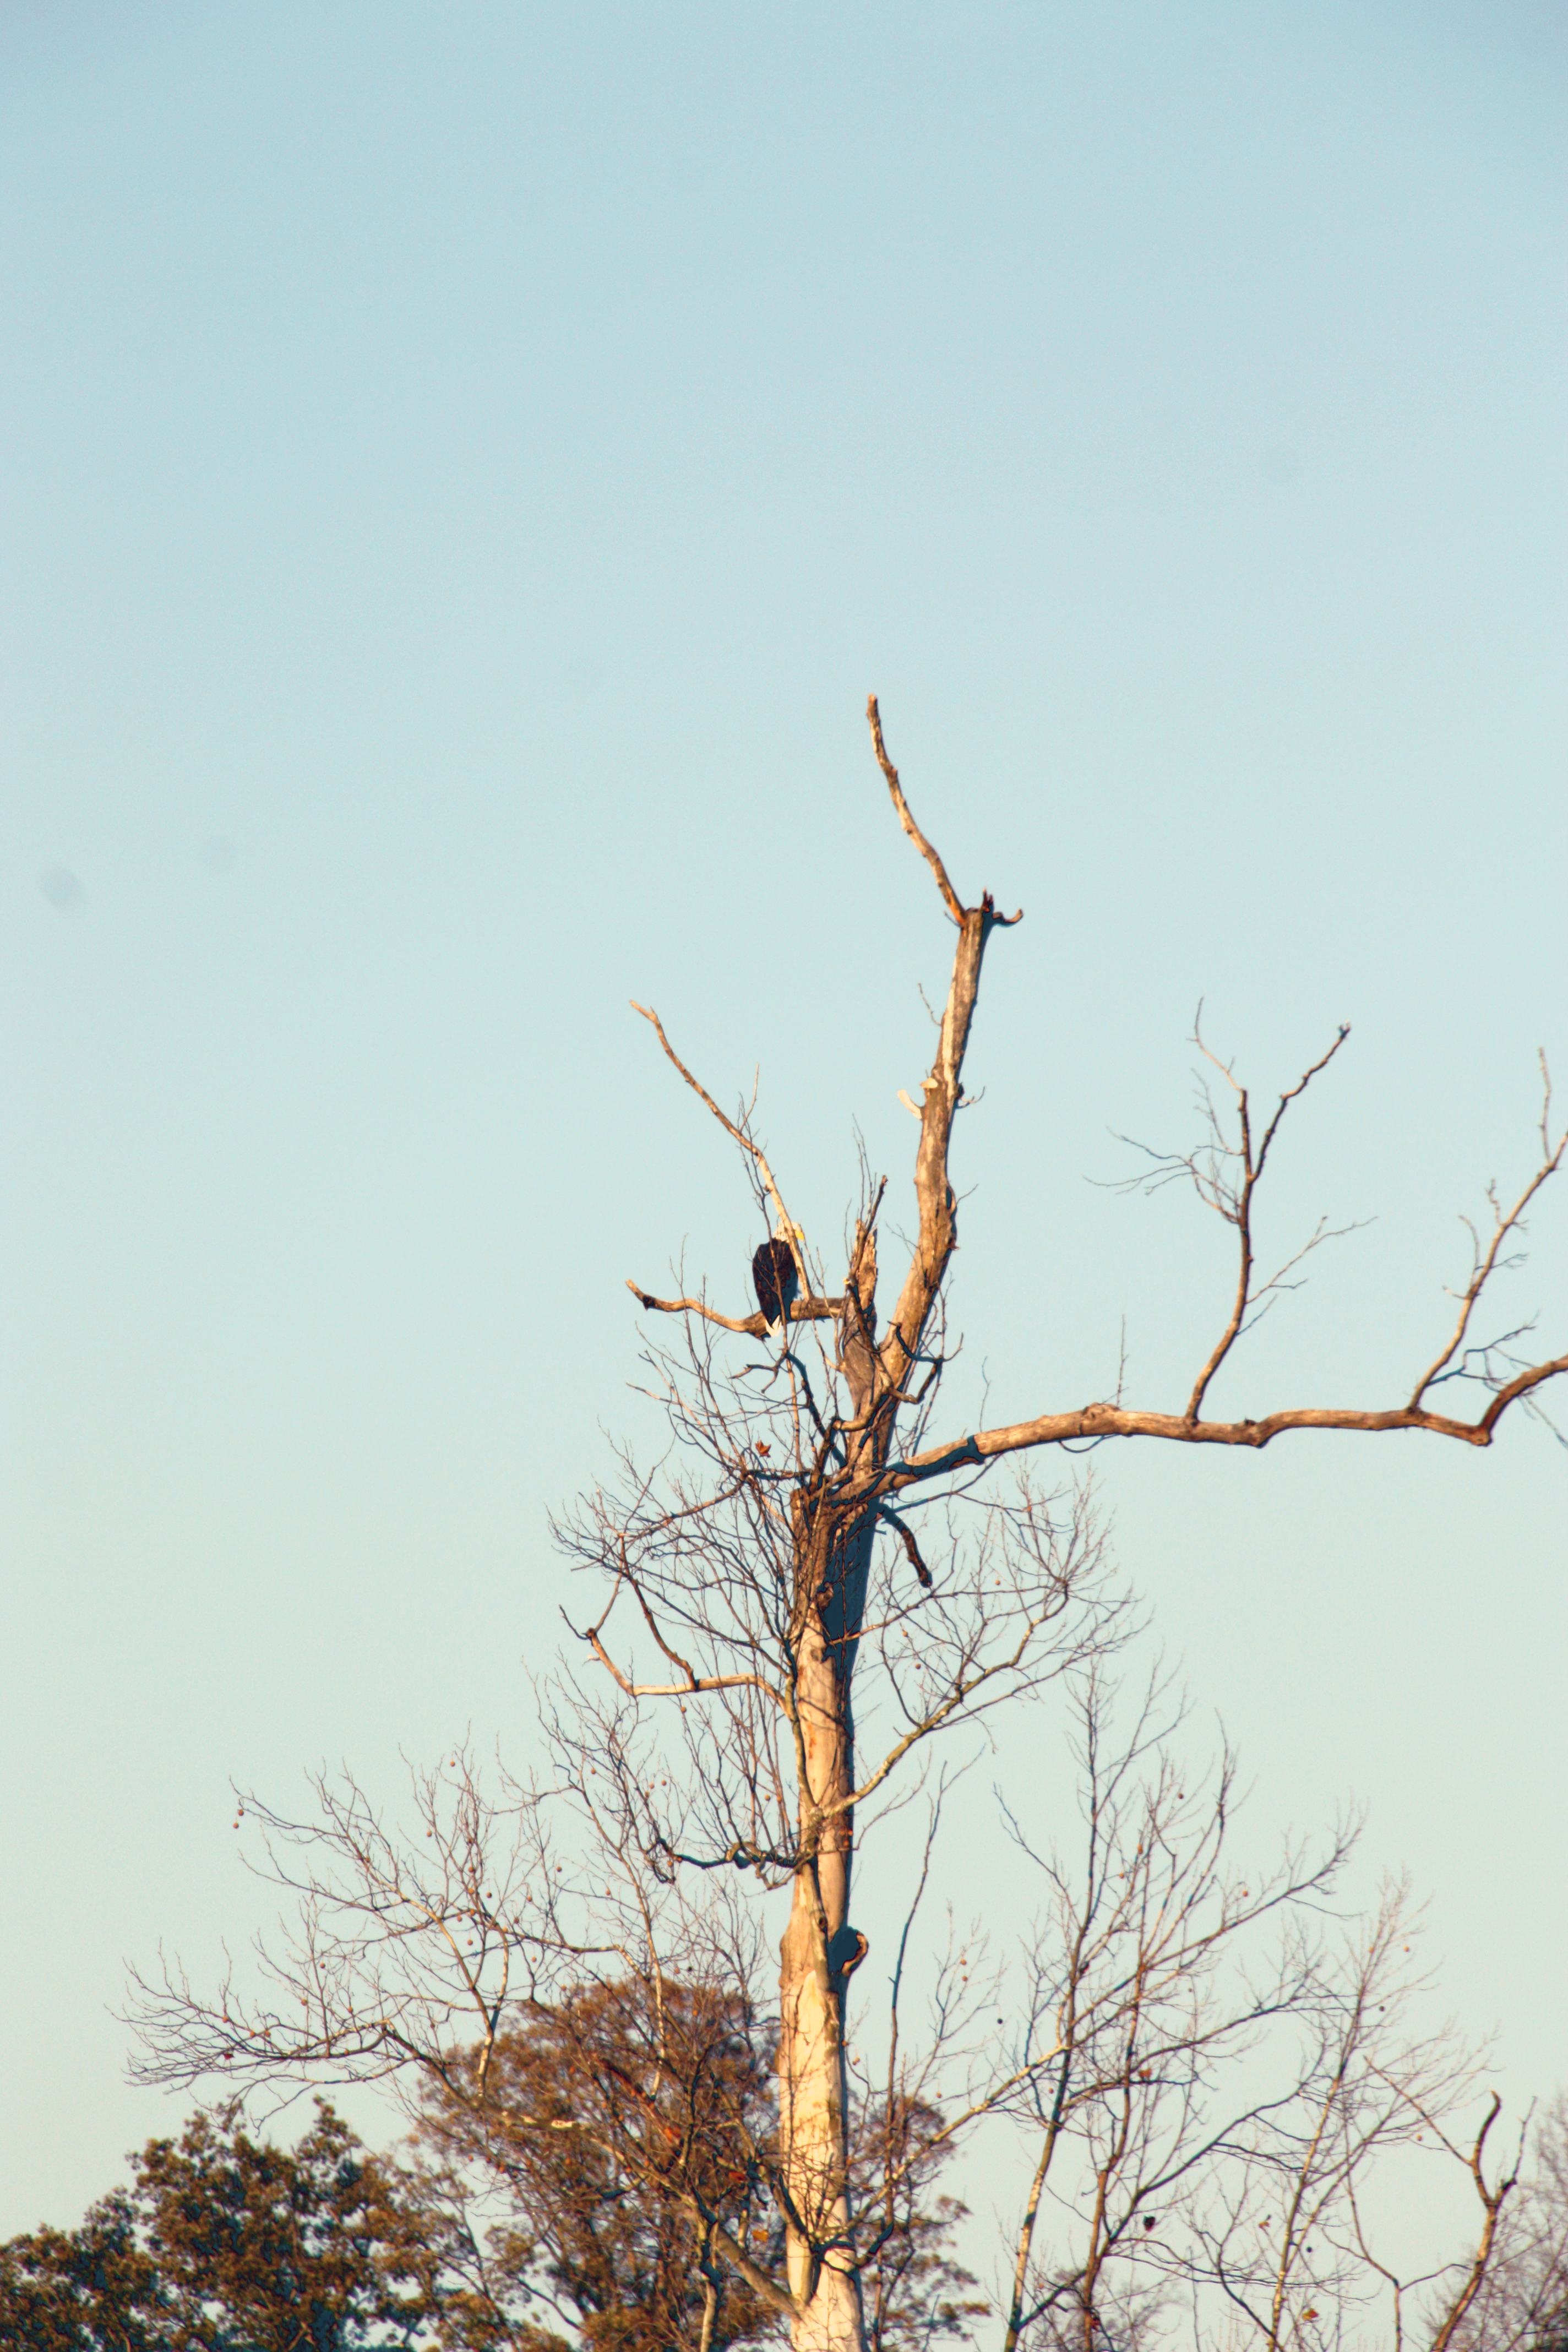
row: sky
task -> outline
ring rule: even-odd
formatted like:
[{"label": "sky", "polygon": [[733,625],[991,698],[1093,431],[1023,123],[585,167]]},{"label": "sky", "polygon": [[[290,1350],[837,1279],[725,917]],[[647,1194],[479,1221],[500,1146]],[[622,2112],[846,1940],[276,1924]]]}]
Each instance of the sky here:
[{"label": "sky", "polygon": [[[968,898],[988,887],[1026,921],[993,940],[967,1075],[985,1098],[960,1133],[959,1413],[1006,1420],[1109,1393],[1124,1335],[1131,1401],[1179,1405],[1229,1307],[1225,1234],[1190,1198],[1123,1199],[1128,1147],[1192,1140],[1193,1023],[1264,1097],[1291,1083],[1348,1020],[1352,1040],[1288,1129],[1264,1248],[1358,1219],[1226,1371],[1214,1409],[1399,1402],[1444,1339],[1489,1179],[1518,1190],[1538,1152],[1542,1049],[1568,1084],[1564,934],[1563,16],[1536,0],[925,6],[140,5],[0,7],[0,1285],[6,1935],[0,1944],[0,2233],[73,2219],[180,2106],[125,2082],[124,1968],[179,1953],[199,1978],[269,1916],[232,1832],[231,1780],[294,1803],[307,1767],[345,1759],[386,1796],[460,1734],[527,1760],[530,1664],[548,1664],[573,1596],[546,1524],[637,1420],[636,1281],[656,1287],[677,1259],[741,1312],[756,1222],[740,1170],[627,1002],[650,1003],[721,1100],[748,1091],[794,1209],[829,1261],[856,1191],[856,1132],[907,1203],[917,1087],[950,946],[935,891],[890,817],[862,717],[873,689],[914,808]],[[1518,1412],[1489,1453],[1411,1436],[1293,1438],[1254,1458],[1133,1444],[1095,1457],[1120,1555],[1200,1719],[1238,1745],[1259,1833],[1366,1806],[1365,1868],[1411,1871],[1447,2007],[1484,2032],[1514,2112],[1564,2084],[1564,1452]],[[1498,1322],[1568,1330],[1568,1179],[1499,1288]]]}]

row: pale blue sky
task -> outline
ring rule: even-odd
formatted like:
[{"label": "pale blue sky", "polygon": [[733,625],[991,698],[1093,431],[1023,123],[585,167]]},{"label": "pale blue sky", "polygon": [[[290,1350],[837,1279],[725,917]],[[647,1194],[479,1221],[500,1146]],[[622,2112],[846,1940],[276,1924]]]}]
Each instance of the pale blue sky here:
[{"label": "pale blue sky", "polygon": [[[721,1097],[762,1069],[761,1124],[814,1241],[827,1244],[854,1191],[853,1119],[900,1197],[914,1130],[895,1096],[918,1080],[948,946],[933,892],[889,820],[860,716],[874,688],[915,806],[969,895],[987,884],[1027,919],[994,944],[970,1072],[987,1097],[961,1139],[967,1208],[955,1305],[999,1419],[1106,1392],[1125,1313],[1135,1400],[1176,1402],[1223,1318],[1228,1265],[1199,1210],[1090,1190],[1125,1166],[1108,1130],[1184,1139],[1194,1004],[1260,1087],[1289,1082],[1347,1018],[1355,1034],[1279,1169],[1279,1236],[1319,1213],[1374,1217],[1264,1329],[1217,1402],[1393,1402],[1436,1344],[1486,1181],[1529,1170],[1542,1045],[1568,1082],[1563,936],[1563,15],[1545,5],[805,6],[13,5],[0,9],[4,709],[4,1453],[6,1812],[0,2232],[73,2217],[174,2108],[122,2086],[121,1965],[165,1940],[201,1969],[263,1916],[233,1852],[228,1775],[289,1801],[302,1765],[347,1756],[379,1785],[460,1731],[527,1742],[520,1655],[549,1656],[563,1594],[544,1513],[601,1467],[637,1359],[626,1275],[657,1281],[674,1254],[740,1298],[753,1225],[737,1173],[626,1004],[650,1000]],[[1272,1822],[1369,1801],[1368,1854],[1427,1887],[1451,2006],[1500,2035],[1510,2096],[1563,2083],[1564,1454],[1520,1418],[1488,1456],[1411,1439],[1305,1441],[1239,1462],[1145,1448],[1100,1455],[1124,1556],[1203,1713],[1223,1712]],[[1568,1202],[1553,1202],[1507,1296],[1568,1329]]]}]

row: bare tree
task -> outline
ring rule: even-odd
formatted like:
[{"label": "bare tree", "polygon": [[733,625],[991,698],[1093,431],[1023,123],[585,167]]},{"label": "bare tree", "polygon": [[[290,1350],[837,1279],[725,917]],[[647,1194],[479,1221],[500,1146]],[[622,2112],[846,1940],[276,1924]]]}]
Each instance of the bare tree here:
[{"label": "bare tree", "polygon": [[[665,1415],[669,1443],[651,1465],[623,1452],[615,1481],[587,1496],[557,1532],[572,1565],[600,1579],[604,1602],[574,1628],[584,1668],[542,1705],[550,1769],[512,1801],[518,1844],[502,1867],[479,1821],[433,1895],[356,1791],[324,1791],[328,1843],[350,1882],[301,1874],[307,1924],[285,1971],[303,2016],[257,2011],[239,2028],[174,1980],[147,2011],[153,2072],[182,2077],[206,2066],[389,2072],[410,2063],[462,2091],[449,2051],[457,2014],[479,2021],[481,2051],[465,2095],[484,2099],[507,2001],[558,2003],[589,1979],[636,1978],[655,2012],[667,1978],[756,1985],[760,1948],[746,1891],[789,1893],[776,1998],[779,2113],[775,2145],[749,2154],[784,2225],[782,2277],[723,2220],[693,2165],[677,2183],[714,2255],[790,2322],[800,2352],[858,2352],[865,2340],[864,2280],[883,2245],[877,2197],[852,2195],[853,2099],[845,2034],[849,1980],[868,1946],[851,1916],[853,1853],[873,1818],[906,1796],[931,1745],[1103,1659],[1124,1631],[1086,1487],[1036,1484],[1029,1457],[1080,1441],[1151,1436],[1181,1444],[1260,1447],[1293,1429],[1419,1430],[1485,1447],[1514,1402],[1534,1408],[1568,1356],[1515,1364],[1516,1334],[1478,1336],[1484,1295],[1565,1150],[1542,1110],[1540,1162],[1510,1207],[1495,1192],[1452,1327],[1401,1398],[1380,1409],[1305,1403],[1233,1422],[1205,1417],[1212,1382],[1290,1270],[1260,1276],[1255,1255],[1258,1193],[1289,1112],[1344,1046],[1343,1030],[1264,1118],[1228,1068],[1229,1124],[1216,1112],[1196,1153],[1154,1156],[1150,1181],[1184,1177],[1237,1235],[1237,1286],[1184,1402],[1167,1411],[1100,1401],[995,1427],[944,1428],[937,1419],[949,1349],[943,1301],[959,1226],[951,1154],[986,948],[1021,916],[963,901],[907,802],[870,701],[873,747],[900,824],[930,868],[957,941],[935,1055],[918,1105],[913,1239],[886,1318],[878,1299],[883,1183],[866,1181],[840,1284],[808,1248],[746,1108],[727,1115],[647,1010],[663,1052],[734,1144],[759,1204],[776,1221],[753,1311],[629,1284],[644,1310],[679,1326],[676,1347],[647,1346],[647,1388]],[[1010,2068],[976,2057],[941,2127],[951,2136],[1020,2099],[1042,2097],[1056,2047],[1030,2032]],[[415,1932],[434,1957],[419,1990],[400,1975]],[[1464,1381],[1481,1391],[1474,1418],[1437,1408]],[[963,2043],[959,2000],[938,2037],[949,2057]],[[282,1843],[321,1834],[272,1820]],[[1016,1483],[1004,1491],[991,1475],[1006,1458]],[[889,2153],[889,2189],[910,2159]]]},{"label": "bare tree", "polygon": [[1456,2148],[1446,2126],[1473,2092],[1478,2067],[1451,2032],[1419,2029],[1424,1981],[1409,1958],[1415,1939],[1404,1888],[1391,1888],[1359,1933],[1340,1927],[1333,1900],[1353,1839],[1344,1823],[1314,1853],[1292,1840],[1270,1868],[1241,1868],[1229,1853],[1236,1812],[1235,1761],[1227,1753],[1201,1779],[1177,1759],[1154,1684],[1122,1737],[1098,1669],[1075,1692],[1082,1835],[1068,1856],[1038,1852],[1016,1819],[1012,1834],[1047,1887],[1047,1907],[1027,1950],[1026,1996],[1015,2011],[1025,2036],[1051,2057],[1022,2079],[1006,2106],[1033,2134],[1035,2159],[1008,2262],[1002,2348],[1139,2347],[1189,2321],[1195,2342],[1336,2341],[1357,2311],[1392,2297],[1393,2344],[1401,2345],[1402,2296],[1438,2274],[1402,2284],[1377,2258],[1362,2220],[1368,2182],[1381,2157],[1418,2145],[1462,2162],[1481,2189],[1488,2224],[1449,2300],[1453,2324],[1488,2268],[1500,2191],[1486,2187],[1476,2151]]},{"label": "bare tree", "polygon": [[[1449,2029],[1426,2033],[1413,2021],[1427,1986],[1409,1962],[1414,1935],[1407,1890],[1391,1885],[1362,1937],[1345,1946],[1298,2013],[1308,2030],[1300,2069],[1286,2095],[1267,2102],[1227,2135],[1217,2161],[1194,2181],[1182,2203],[1188,2238],[1165,2259],[1197,2298],[1210,2286],[1232,2318],[1231,2336],[1279,2352],[1283,2347],[1343,2339],[1362,2315],[1394,2352],[1405,2345],[1411,2291],[1447,2283],[1423,2341],[1444,2352],[1491,2262],[1498,2212],[1513,2187],[1511,2175],[1489,2186],[1483,2168],[1488,2138],[1501,2105],[1494,2094],[1469,2147],[1457,2143],[1450,2126],[1475,2094],[1478,2067]],[[1482,2220],[1472,2252],[1416,2279],[1403,2278],[1380,2256],[1365,2208],[1374,2160],[1395,2150],[1423,2151],[1427,2162],[1457,2164],[1468,2173],[1480,2197]]]},{"label": "bare tree", "polygon": [[[761,1774],[749,1775],[738,1811],[710,1816],[680,1852],[700,1866],[726,1859],[791,1870],[795,1908],[784,1945],[782,2055],[796,2200],[814,2221],[792,2234],[792,2292],[801,2311],[800,2344],[855,2342],[858,2323],[851,2282],[831,2251],[848,2225],[837,2183],[844,2169],[842,1999],[834,1960],[847,1936],[854,1809],[882,1786],[896,1755],[858,1768],[851,1689],[863,1639],[874,1538],[886,1528],[903,1544],[916,1576],[929,1572],[908,1514],[955,1491],[973,1497],[977,1474],[1002,1458],[1082,1438],[1151,1435],[1179,1442],[1262,1446],[1289,1428],[1420,1429],[1487,1445],[1503,1412],[1568,1366],[1568,1355],[1514,1369],[1472,1335],[1478,1306],[1535,1194],[1561,1165],[1568,1135],[1552,1141],[1549,1093],[1542,1110],[1541,1163],[1510,1208],[1493,1194],[1490,1233],[1479,1236],[1455,1326],[1402,1402],[1383,1410],[1306,1405],[1233,1423],[1204,1419],[1203,1404],[1217,1372],[1288,1270],[1260,1279],[1255,1261],[1255,1201],[1287,1113],[1344,1045],[1344,1028],[1260,1125],[1247,1090],[1226,1070],[1235,1106],[1234,1141],[1215,1112],[1198,1153],[1157,1158],[1154,1180],[1183,1173],[1236,1233],[1239,1265],[1231,1307],[1178,1412],[1104,1402],[931,1441],[943,1358],[942,1294],[958,1231],[949,1159],[984,954],[993,932],[1008,925],[987,891],[976,907],[961,902],[939,854],[916,824],[885,746],[875,698],[868,711],[876,753],[902,826],[928,863],[959,937],[936,1055],[924,1084],[914,1176],[919,1230],[889,1321],[879,1328],[876,1307],[877,1194],[858,1223],[842,1294],[826,1298],[805,1277],[789,1324],[828,1322],[835,1345],[819,1349],[815,1381],[794,1347],[720,1397],[707,1350],[691,1347],[692,1388],[664,1369],[677,1438],[687,1436],[712,1475],[707,1489],[679,1481],[668,1505],[643,1487],[596,1510],[576,1548],[631,1599],[666,1664],[663,1675],[640,1681],[609,1656],[601,1618],[584,1636],[628,1696],[680,1696],[682,1705],[752,1682],[744,1739],[759,1758],[768,1746],[763,1715],[775,1707],[795,1749],[795,1838],[759,1843]],[[760,1550],[778,1593],[769,1670],[756,1661],[752,1633],[721,1663],[709,1643],[728,1649],[719,1617],[683,1572],[717,1518],[743,1498],[751,1541],[735,1546],[735,1572],[754,1591]],[[970,1629],[984,1622],[986,1578],[964,1590],[965,1628],[951,1623],[943,1673],[905,1706],[909,1746],[997,1692],[969,1652]],[[799,1232],[747,1118],[729,1119],[679,1055],[651,1012],[665,1053],[740,1147],[785,1237]],[[791,1417],[777,1468],[749,1440],[747,1404],[784,1387]],[[726,1317],[702,1297],[660,1299],[632,1283],[644,1307],[765,1339],[768,1318]],[[1437,1412],[1430,1399],[1447,1381],[1479,1380],[1489,1399],[1473,1421]],[[1024,1559],[1038,1563],[1038,1519],[1026,1491],[1014,1515],[990,1508]],[[1043,1622],[1044,1584],[1016,1596],[1026,1641]],[[702,1672],[684,1654],[695,1637],[710,1651]],[[945,1575],[931,1599],[950,1608],[953,1585]],[[721,1737],[732,1765],[735,1710]],[[930,1655],[922,1614],[919,1655]]]},{"label": "bare tree", "polygon": [[[1073,1856],[1037,1852],[1024,1825],[1010,1819],[1014,1840],[1045,1881],[1049,1906],[1029,1951],[1026,2032],[1052,2054],[1010,2103],[1036,2137],[1037,2154],[1016,2241],[1003,2352],[1027,2343],[1135,2338],[1147,2329],[1172,2269],[1171,2224],[1237,2138],[1295,2091],[1293,2034],[1321,2006],[1329,1973],[1316,1928],[1352,1848],[1352,1825],[1343,1823],[1316,1855],[1292,1843],[1269,1871],[1238,1871],[1226,1851],[1235,1814],[1235,1760],[1225,1753],[1212,1776],[1192,1776],[1172,1754],[1159,1685],[1150,1685],[1128,1735],[1119,1740],[1100,1673],[1093,1670],[1075,1694],[1083,1837]],[[1236,2076],[1279,2025],[1286,2026],[1287,2078],[1237,2105]],[[1281,1929],[1273,1951],[1258,1952],[1261,1934]],[[1055,2226],[1041,2226],[1048,2198]]]},{"label": "bare tree", "polygon": [[1490,2230],[1487,2263],[1478,2276],[1466,2276],[1439,2320],[1444,2352],[1563,2352],[1568,2346],[1568,2096],[1560,2095],[1546,2113],[1535,2135],[1534,2161],[1527,2175],[1516,2160],[1510,2171],[1498,2170],[1489,2187],[1481,2164],[1483,2147],[1476,2150],[1475,2182]]}]

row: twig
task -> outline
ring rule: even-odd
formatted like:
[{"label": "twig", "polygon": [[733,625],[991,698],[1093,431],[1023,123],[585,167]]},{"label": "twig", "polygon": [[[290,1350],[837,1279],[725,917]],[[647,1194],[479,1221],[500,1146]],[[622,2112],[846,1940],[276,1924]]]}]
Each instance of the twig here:
[{"label": "twig", "polygon": [[[1501,1245],[1511,1233],[1520,1230],[1524,1211],[1538,1192],[1560,1168],[1568,1147],[1568,1129],[1552,1148],[1550,1139],[1551,1082],[1543,1054],[1541,1058],[1544,1092],[1542,1125],[1542,1162],[1510,1210],[1504,1214],[1497,1204],[1495,1187],[1491,1188],[1495,1229],[1486,1254],[1476,1251],[1470,1281],[1462,1296],[1459,1317],[1451,1339],[1413,1390],[1411,1402],[1416,1406],[1462,1346],[1476,1305],[1497,1264]],[[1504,1394],[1522,1392],[1516,1382]]]},{"label": "twig", "polygon": [[1237,1097],[1241,1139],[1242,1185],[1227,1213],[1238,1234],[1240,1264],[1237,1293],[1229,1322],[1196,1381],[1187,1408],[1186,1420],[1195,1423],[1207,1389],[1238,1335],[1251,1300],[1253,1261],[1251,1207],[1253,1193],[1264,1172],[1267,1157],[1287,1110],[1340,1050],[1350,1033],[1348,1024],[1342,1024],[1332,1045],[1280,1098],[1253,1161],[1248,1093],[1194,1033],[1199,1050],[1221,1071]]}]

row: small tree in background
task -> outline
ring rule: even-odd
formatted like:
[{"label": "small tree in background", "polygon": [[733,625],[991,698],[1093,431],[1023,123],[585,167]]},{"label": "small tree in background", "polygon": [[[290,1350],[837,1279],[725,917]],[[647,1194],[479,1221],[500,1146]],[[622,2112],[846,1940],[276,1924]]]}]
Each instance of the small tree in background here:
[{"label": "small tree in background", "polygon": [[[452,2087],[427,2078],[416,2139],[439,2164],[436,2206],[452,2216],[448,2237],[489,2246],[488,2288],[499,2315],[527,2311],[545,2292],[589,2352],[663,2352],[685,2345],[709,2352],[780,2336],[783,2315],[715,2254],[721,2232],[772,2263],[781,2257],[781,2227],[768,2181],[777,2137],[773,2034],[736,1990],[664,1979],[652,1991],[629,1978],[589,1986],[497,2038],[483,2097],[476,2092],[482,2049],[458,2059]],[[965,2211],[933,2185],[951,2152],[931,2109],[868,2110],[854,2168],[858,2182],[896,2180],[896,2200],[868,2273],[868,2340],[887,2352],[917,2352],[986,2307],[964,2299],[974,2282],[952,2259],[950,2240]]]},{"label": "small tree in background", "polygon": [[420,2202],[397,2170],[371,2157],[329,2106],[321,2104],[314,2124],[292,2152],[247,2137],[231,2113],[194,2117],[178,2140],[153,2140],[133,2161],[132,2185],[99,2201],[74,2232],[45,2229],[0,2247],[0,2343],[29,2352],[360,2352],[431,2343],[443,2305],[437,2284],[440,2257]]},{"label": "small tree in background", "polygon": [[[699,2343],[709,2352],[776,2332],[777,2313],[713,2259],[712,2235],[721,2228],[751,2245],[773,2224],[757,2155],[773,2137],[770,2053],[753,2048],[743,2002],[721,1989],[662,1980],[651,2012],[635,1979],[594,1985],[521,2021],[491,2045],[455,2053],[448,2082],[427,2082],[416,2136],[447,2176],[490,2192],[459,2202],[471,2239],[489,2242],[489,2287],[499,2313],[531,2300],[541,2283],[588,2352],[653,2352]],[[713,2218],[709,2229],[695,2221],[689,2188]],[[487,2205],[500,2216],[487,2231],[480,2217]]]}]

